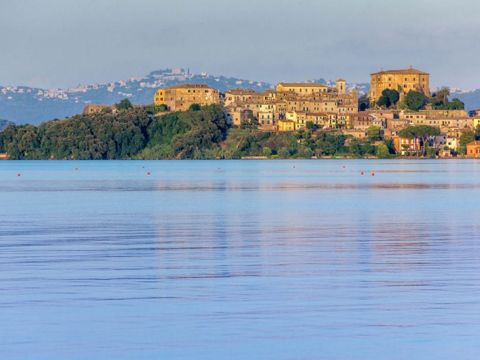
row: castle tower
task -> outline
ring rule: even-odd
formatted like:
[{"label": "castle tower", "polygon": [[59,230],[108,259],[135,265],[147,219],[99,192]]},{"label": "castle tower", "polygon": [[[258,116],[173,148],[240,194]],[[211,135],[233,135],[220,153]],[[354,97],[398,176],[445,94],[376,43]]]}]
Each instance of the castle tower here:
[{"label": "castle tower", "polygon": [[336,87],[338,94],[344,95],[345,93],[346,95],[346,81],[342,79],[337,79],[336,82]]}]

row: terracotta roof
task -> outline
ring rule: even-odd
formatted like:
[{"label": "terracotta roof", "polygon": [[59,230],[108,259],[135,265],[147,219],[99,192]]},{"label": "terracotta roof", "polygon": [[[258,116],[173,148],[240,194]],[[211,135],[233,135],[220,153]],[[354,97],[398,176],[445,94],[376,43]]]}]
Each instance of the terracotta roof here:
[{"label": "terracotta roof", "polygon": [[239,89],[231,89],[226,91],[226,93],[228,93],[238,95],[244,95],[242,94],[249,95],[256,94],[256,91],[252,89],[243,89],[237,88]]},{"label": "terracotta roof", "polygon": [[175,89],[190,88],[203,88],[208,89],[206,88],[214,89],[212,88],[206,84],[177,84],[179,85],[174,85],[167,88],[171,89]]},{"label": "terracotta roof", "polygon": [[403,69],[391,70],[382,70],[378,72],[373,73],[370,75],[387,74],[418,74],[429,75],[429,73],[421,71],[417,69],[411,68],[407,69]]},{"label": "terracotta roof", "polygon": [[290,83],[282,82],[277,85],[280,85],[288,87],[328,87],[328,85],[317,83],[303,83],[299,82],[295,83]]},{"label": "terracotta roof", "polygon": [[469,145],[480,146],[480,140],[475,140],[477,141],[473,141],[467,144],[467,146]]}]

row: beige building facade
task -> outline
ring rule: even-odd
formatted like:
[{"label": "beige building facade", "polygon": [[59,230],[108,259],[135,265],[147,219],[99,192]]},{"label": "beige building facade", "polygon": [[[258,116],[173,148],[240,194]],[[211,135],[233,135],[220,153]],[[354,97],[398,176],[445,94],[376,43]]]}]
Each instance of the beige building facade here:
[{"label": "beige building facade", "polygon": [[154,96],[154,105],[166,105],[170,111],[187,111],[192,104],[205,105],[220,104],[220,96],[219,91],[204,84],[182,84],[160,89],[157,90]]},{"label": "beige building facade", "polygon": [[400,94],[402,96],[406,95],[410,90],[422,92],[426,96],[430,96],[430,90],[429,86],[430,80],[430,75],[427,73],[410,67],[409,69],[391,70],[382,71],[371,74],[371,80],[369,98],[370,102],[373,103],[377,102],[385,89],[397,90]]}]

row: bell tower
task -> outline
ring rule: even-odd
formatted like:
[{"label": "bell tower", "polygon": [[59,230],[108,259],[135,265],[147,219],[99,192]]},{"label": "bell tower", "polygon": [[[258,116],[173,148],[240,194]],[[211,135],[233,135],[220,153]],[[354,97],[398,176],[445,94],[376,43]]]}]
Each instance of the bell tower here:
[{"label": "bell tower", "polygon": [[342,95],[346,94],[346,81],[343,79],[337,79],[336,82],[336,87],[338,94]]}]

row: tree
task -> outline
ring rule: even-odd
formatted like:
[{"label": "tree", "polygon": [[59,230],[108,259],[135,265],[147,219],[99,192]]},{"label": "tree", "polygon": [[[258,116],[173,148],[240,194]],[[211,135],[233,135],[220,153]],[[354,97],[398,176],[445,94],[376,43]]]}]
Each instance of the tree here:
[{"label": "tree", "polygon": [[154,108],[155,111],[158,112],[164,112],[168,111],[168,106],[165,104],[159,104],[161,105],[156,105]]},{"label": "tree", "polygon": [[381,95],[377,102],[377,104],[378,106],[387,108],[391,106],[391,105],[390,101],[388,97],[384,95]]},{"label": "tree", "polygon": [[450,90],[448,87],[444,87],[442,88],[432,95],[431,102],[434,109],[445,109],[445,107],[448,102],[448,98],[450,94]]},{"label": "tree", "polygon": [[364,111],[369,108],[370,108],[370,102],[367,95],[363,95],[363,96],[359,98],[359,104],[358,106],[360,111]]},{"label": "tree", "polygon": [[282,147],[278,152],[278,154],[280,158],[285,159],[290,157],[290,152],[288,148],[284,147]]},{"label": "tree", "polygon": [[378,145],[376,149],[376,156],[379,158],[388,158],[390,157],[390,153],[388,148],[386,144],[385,143],[381,143],[383,144]]},{"label": "tree", "polygon": [[410,126],[399,131],[399,136],[410,139],[414,139],[415,145],[419,140],[422,153],[422,156],[425,156],[425,146],[427,142],[429,137],[440,135],[440,129],[436,127],[425,125],[419,125],[415,126]]},{"label": "tree", "polygon": [[367,136],[367,138],[371,141],[376,141],[381,140],[381,128],[377,126],[371,126],[366,130]]},{"label": "tree", "polygon": [[252,116],[249,116],[246,120],[242,121],[241,125],[240,126],[241,129],[258,129],[259,124],[258,119]]},{"label": "tree", "polygon": [[459,141],[459,153],[462,154],[466,154],[466,145],[471,142],[475,140],[476,136],[475,137],[476,134],[472,131],[466,131],[461,134]]},{"label": "tree", "polygon": [[115,104],[116,109],[120,111],[124,111],[133,108],[133,106],[130,101],[130,100],[126,98],[122,100],[119,103]]},{"label": "tree", "polygon": [[270,157],[272,154],[272,150],[268,147],[263,147],[262,154],[263,152],[263,156]]},{"label": "tree", "polygon": [[194,103],[195,104],[191,104],[189,108],[189,111],[200,111],[201,109],[201,105]]},{"label": "tree", "polygon": [[306,128],[309,130],[314,130],[318,129],[318,125],[311,121],[307,121],[306,124]]},{"label": "tree", "polygon": [[392,106],[396,105],[400,98],[400,95],[398,91],[390,89],[386,89],[382,91],[382,95],[380,97],[377,102],[377,105],[386,107],[388,108]]},{"label": "tree", "polygon": [[416,91],[410,90],[407,94],[405,100],[405,104],[407,108],[413,111],[418,111],[424,107],[426,100],[425,96],[423,93]]},{"label": "tree", "polygon": [[447,103],[447,108],[450,110],[464,110],[465,106],[465,104],[459,99],[458,98],[454,98],[453,100]]},{"label": "tree", "polygon": [[456,98],[449,102],[450,90],[448,87],[443,87],[435,93],[431,97],[430,101],[434,109],[443,110],[464,110],[465,106],[463,102],[460,99]]},{"label": "tree", "polygon": [[391,105],[396,105],[400,98],[400,95],[398,91],[390,89],[385,89],[384,91],[383,89],[382,95],[387,97],[388,98]]}]

